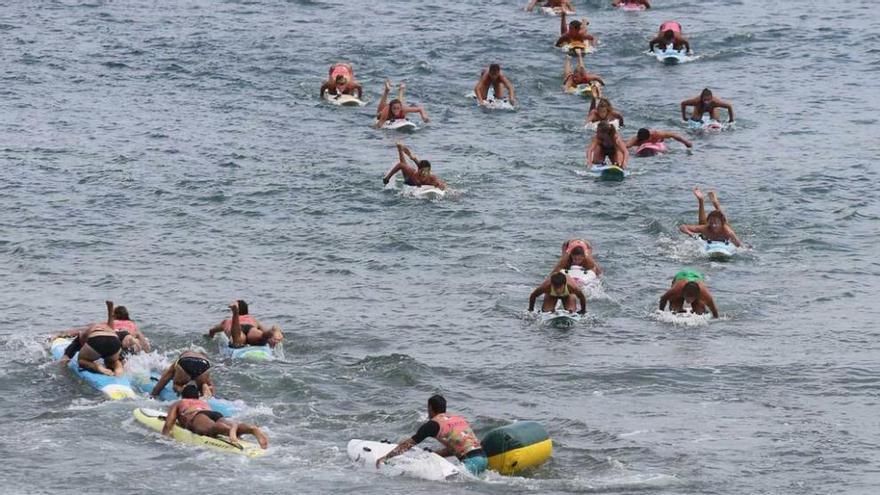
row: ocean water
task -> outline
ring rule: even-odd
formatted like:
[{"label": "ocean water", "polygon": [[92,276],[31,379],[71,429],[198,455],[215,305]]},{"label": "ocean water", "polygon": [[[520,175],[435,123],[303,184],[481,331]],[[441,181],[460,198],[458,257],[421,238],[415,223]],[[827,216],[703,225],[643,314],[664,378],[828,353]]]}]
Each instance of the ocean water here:
[{"label": "ocean water", "polygon": [[[683,132],[677,103],[707,87],[736,107],[736,128],[717,134],[693,135],[693,154],[671,142],[668,155],[631,161],[632,176],[622,183],[597,182],[583,173],[587,100],[560,92],[563,53],[553,47],[559,18],[522,12],[525,1],[98,1],[6,2],[0,6],[3,75],[0,87],[0,276],[8,323],[0,332],[0,411],[6,431],[0,439],[3,493],[194,493],[247,490],[257,493],[432,493],[868,494],[880,487],[877,365],[878,219],[877,129],[880,20],[873,1],[663,1],[645,13],[615,12],[606,1],[574,1],[601,43],[586,65],[608,82],[606,94],[627,119],[626,137],[642,126]],[[245,401],[245,418],[266,428],[272,450],[261,460],[238,459],[166,441],[131,420],[131,410],[150,401],[110,403],[50,363],[43,342],[52,331],[102,319],[105,298],[126,306],[158,349],[157,362],[195,344],[216,357],[213,375],[222,396]],[[438,392],[480,432],[516,420],[539,420],[555,440],[553,460],[525,476],[436,483],[357,470],[344,453],[349,438],[402,440],[424,421],[425,400]],[[550,272],[565,239],[588,237],[607,274],[584,323],[566,332],[540,327],[526,313],[529,292]],[[287,331],[283,359],[267,364],[225,362],[200,334],[227,315],[227,303],[246,298],[254,315]],[[717,191],[731,223],[750,248],[729,262],[709,262],[676,227],[696,220],[695,186]],[[684,326],[654,312],[674,272],[687,265],[705,272],[723,318]],[[455,190],[446,200],[422,201],[382,188],[381,175],[396,161],[395,140],[402,139]],[[433,122],[409,136],[370,128],[385,77],[407,84],[407,101],[424,105]],[[487,113],[465,98],[483,67],[497,61],[515,84],[521,105],[514,113]],[[330,63],[352,61],[369,103],[363,108],[338,108],[318,100],[318,89]],[[680,21],[699,58],[682,66],[662,66],[646,53],[647,41],[667,18]]]}]

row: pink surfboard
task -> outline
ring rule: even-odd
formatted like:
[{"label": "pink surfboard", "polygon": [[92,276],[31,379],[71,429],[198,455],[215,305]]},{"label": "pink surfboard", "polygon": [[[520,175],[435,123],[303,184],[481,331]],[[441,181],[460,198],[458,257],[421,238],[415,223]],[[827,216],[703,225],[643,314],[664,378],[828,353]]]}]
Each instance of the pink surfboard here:
[{"label": "pink surfboard", "polygon": [[667,150],[666,145],[662,142],[650,142],[642,144],[638,147],[636,151],[636,155],[640,157],[647,157],[654,156]]}]

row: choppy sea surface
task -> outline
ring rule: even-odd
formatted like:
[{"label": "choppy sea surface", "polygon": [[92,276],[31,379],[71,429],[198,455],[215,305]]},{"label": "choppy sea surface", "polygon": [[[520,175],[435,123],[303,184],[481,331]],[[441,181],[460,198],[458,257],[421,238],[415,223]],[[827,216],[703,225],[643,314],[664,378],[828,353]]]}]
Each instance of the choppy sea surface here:
[{"label": "choppy sea surface", "polygon": [[[3,493],[353,493],[870,494],[878,490],[878,266],[877,117],[880,88],[880,20],[874,1],[658,1],[648,13],[619,13],[602,0],[574,1],[601,43],[586,65],[606,79],[608,96],[626,118],[625,136],[644,126],[683,132],[677,103],[707,87],[736,106],[736,128],[718,134],[696,135],[693,154],[672,143],[666,156],[631,160],[632,176],[618,184],[583,176],[585,100],[560,92],[563,53],[553,48],[559,18],[522,12],[523,1],[67,1],[9,1],[0,5],[0,234],[0,274],[6,323],[0,333],[0,450]],[[151,402],[108,402],[49,361],[43,341],[50,332],[101,319],[108,298],[126,306],[158,349],[156,364],[195,344],[215,356],[214,379],[223,395],[246,402],[245,418],[266,427],[272,448],[266,457],[248,461],[165,441],[131,420],[131,409]],[[552,461],[525,476],[435,483],[357,470],[345,456],[349,438],[402,439],[424,420],[425,400],[438,391],[481,432],[514,420],[539,420],[556,443]],[[552,268],[563,240],[589,237],[607,274],[583,324],[566,331],[542,328],[526,315],[527,296]],[[227,362],[199,335],[225,316],[233,298],[247,299],[255,316],[285,328],[284,359],[267,364]],[[717,190],[730,221],[750,248],[729,262],[708,262],[676,226],[696,219],[693,186]],[[680,325],[654,313],[674,271],[686,266],[705,271],[723,318],[698,325]],[[393,142],[402,137],[455,191],[443,201],[424,201],[382,188],[381,175],[397,160]],[[433,122],[410,136],[377,131],[370,127],[384,77],[407,83],[407,101],[424,105]],[[482,68],[497,61],[515,84],[522,105],[513,113],[485,113],[466,98]],[[331,63],[352,60],[369,104],[363,108],[338,108],[318,100],[318,88]],[[681,66],[663,66],[645,53],[649,39],[667,19],[680,20],[699,58]]]}]

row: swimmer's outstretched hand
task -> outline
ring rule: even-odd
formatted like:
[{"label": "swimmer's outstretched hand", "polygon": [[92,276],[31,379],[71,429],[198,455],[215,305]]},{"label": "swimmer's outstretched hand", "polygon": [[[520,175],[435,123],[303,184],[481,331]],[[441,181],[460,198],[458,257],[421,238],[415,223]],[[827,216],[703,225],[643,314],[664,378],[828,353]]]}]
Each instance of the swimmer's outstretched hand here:
[{"label": "swimmer's outstretched hand", "polygon": [[702,192],[698,187],[694,187],[693,189],[693,193],[696,198],[701,201],[704,199],[703,193]]}]

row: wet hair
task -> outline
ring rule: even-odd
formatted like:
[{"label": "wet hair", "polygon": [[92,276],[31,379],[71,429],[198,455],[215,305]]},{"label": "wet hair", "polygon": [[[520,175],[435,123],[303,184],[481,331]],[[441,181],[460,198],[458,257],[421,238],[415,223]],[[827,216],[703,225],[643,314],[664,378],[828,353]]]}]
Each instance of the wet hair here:
[{"label": "wet hair", "polygon": [[336,84],[340,84],[346,80],[345,76],[340,74],[336,76],[335,81]]},{"label": "wet hair", "polygon": [[585,256],[585,253],[584,249],[580,246],[576,246],[578,247],[573,248],[570,253],[571,256]]},{"label": "wet hair", "polygon": [[570,22],[569,26],[569,30],[580,30],[582,26],[582,23],[578,20],[574,20]]},{"label": "wet hair", "polygon": [[181,397],[185,399],[198,399],[200,396],[199,390],[197,386],[193,384],[189,384],[182,389],[181,393]]},{"label": "wet hair", "polygon": [[565,274],[561,272],[557,272],[552,275],[550,279],[552,286],[557,287],[564,285],[566,283],[567,279]]},{"label": "wet hair", "polygon": [[711,218],[718,218],[724,225],[726,222],[726,218],[724,214],[720,211],[718,210],[714,210],[707,215],[707,221]]},{"label": "wet hair", "polygon": [[115,306],[113,314],[115,320],[130,320],[129,314],[126,307],[122,306]]},{"label": "wet hair", "polygon": [[640,128],[637,132],[637,139],[640,141],[644,141],[650,138],[650,130],[646,128]]},{"label": "wet hair", "polygon": [[606,106],[610,109],[608,110],[613,110],[613,106],[610,101],[606,98],[602,97],[604,98],[599,98],[598,102],[597,103],[597,108],[601,106]]},{"label": "wet hair", "polygon": [[426,168],[431,168],[431,163],[427,160],[418,160],[417,165],[419,170]]},{"label": "wet hair", "polygon": [[667,29],[669,30],[664,31],[663,35],[665,39],[673,38],[675,33],[674,32],[672,29]]},{"label": "wet hair", "polygon": [[682,293],[684,297],[690,297],[688,296],[698,297],[700,293],[700,287],[698,283],[694,281],[689,281],[691,282],[686,283],[683,289]]},{"label": "wet hair", "polygon": [[706,97],[712,97],[713,95],[712,91],[710,89],[706,88],[704,88],[701,92],[700,96],[701,98]]},{"label": "wet hair", "polygon": [[428,399],[428,406],[433,412],[438,414],[446,412],[446,399],[442,396],[438,394],[435,394]]},{"label": "wet hair", "polygon": [[244,300],[238,300],[239,315],[247,315],[249,314],[249,310],[248,305]]},{"label": "wet hair", "polygon": [[500,72],[501,68],[499,64],[495,63],[494,63],[489,66],[489,73],[492,74],[492,73],[496,74]]},{"label": "wet hair", "polygon": [[597,127],[596,133],[607,133],[610,137],[614,137],[616,135],[616,131],[614,127],[606,121],[600,121]]}]

